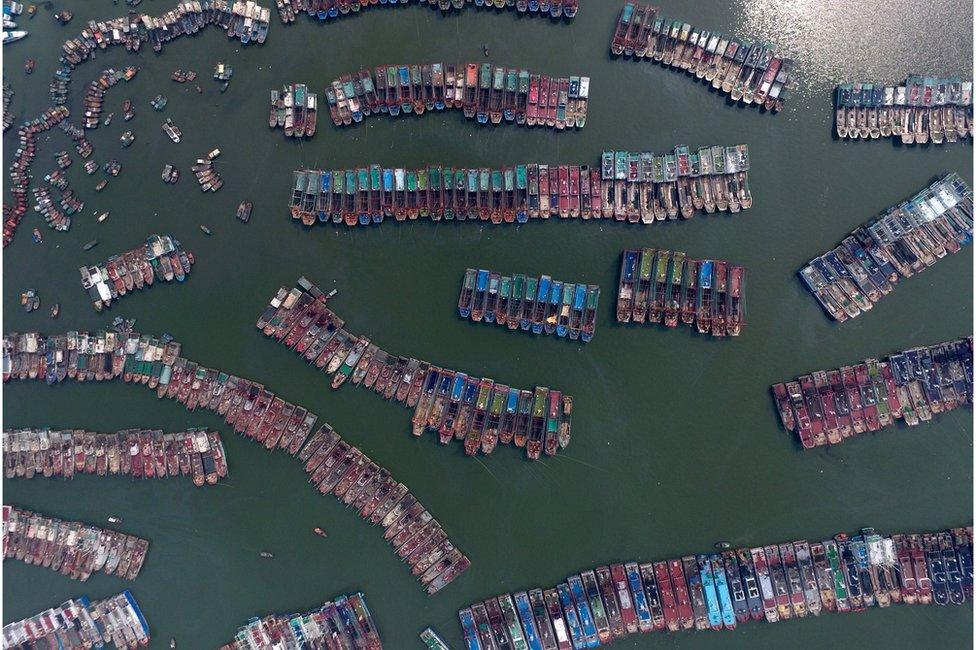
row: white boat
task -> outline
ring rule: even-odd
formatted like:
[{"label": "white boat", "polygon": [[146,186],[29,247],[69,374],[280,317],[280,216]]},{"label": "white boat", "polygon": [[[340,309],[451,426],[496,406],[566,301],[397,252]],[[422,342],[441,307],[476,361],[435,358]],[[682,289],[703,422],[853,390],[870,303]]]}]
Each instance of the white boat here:
[{"label": "white boat", "polygon": [[5,15],[4,14],[2,22],[3,29],[8,30],[12,30],[16,28],[17,24],[12,20]]},{"label": "white boat", "polygon": [[20,40],[24,38],[28,35],[28,31],[3,31],[3,44],[8,44]]}]

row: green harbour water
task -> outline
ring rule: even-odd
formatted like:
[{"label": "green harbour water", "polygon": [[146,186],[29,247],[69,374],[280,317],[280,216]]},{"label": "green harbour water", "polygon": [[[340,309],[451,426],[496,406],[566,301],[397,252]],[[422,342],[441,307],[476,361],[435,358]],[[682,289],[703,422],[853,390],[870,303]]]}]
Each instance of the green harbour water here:
[{"label": "green harbour water", "polygon": [[[973,182],[973,143],[907,148],[889,141],[841,142],[833,138],[832,85],[842,80],[900,80],[913,72],[972,76],[972,4],[954,0],[929,5],[905,0],[846,2],[668,2],[661,11],[695,24],[777,42],[795,53],[805,81],[779,116],[731,105],[700,82],[654,63],[611,59],[607,46],[622,0],[585,0],[572,23],[469,8],[451,16],[423,7],[376,8],[325,25],[303,17],[283,28],[274,9],[267,43],[243,47],[213,27],[134,56],[117,47],[78,67],[73,77],[70,108],[78,116],[85,85],[105,68],[137,65],[138,76],[107,91],[104,114],[116,111],[114,122],[89,133],[99,164],[116,157],[124,168],[101,194],[62,130],[44,132],[32,171],[37,187],[63,148],[75,158],[66,174],[86,205],[67,233],[51,232],[31,210],[3,256],[3,332],[105,329],[116,315],[137,319],[136,331],[173,334],[194,361],[264,383],[283,398],[307,407],[407,485],[473,562],[468,572],[429,598],[375,528],[310,486],[298,462],[234,435],[216,414],[188,411],[147,389],[123,384],[5,384],[3,427],[80,428],[103,432],[139,427],[176,431],[206,425],[222,433],[231,475],[215,487],[196,488],[186,479],[135,482],[122,478],[3,480],[3,502],[93,524],[123,516],[119,530],[151,539],[149,554],[137,581],[94,575],[86,584],[16,561],[3,563],[3,622],[19,620],[80,594],[100,598],[130,588],[149,621],[154,647],[217,648],[253,615],[307,610],[338,594],[363,590],[387,648],[420,648],[417,632],[431,624],[454,649],[463,647],[457,609],[500,592],[556,585],[572,572],[615,561],[649,561],[709,551],[718,540],[749,546],[799,539],[823,539],[868,525],[886,533],[936,530],[973,521],[973,412],[969,406],[912,429],[901,424],[829,449],[806,451],[780,425],[768,387],[787,378],[973,333],[972,247],[901,283],[869,313],[844,324],[831,323],[794,273],[803,263],[837,244],[852,229],[952,169]],[[603,149],[657,150],[742,142],[750,145],[753,209],[649,226],[551,219],[519,226],[387,221],[379,228],[300,227],[287,214],[293,170],[298,167],[419,166],[431,163],[476,167],[532,162],[597,165]],[[573,443],[556,457],[529,463],[521,450],[501,446],[489,457],[467,458],[461,445],[410,436],[410,411],[348,384],[332,392],[326,377],[256,330],[253,324],[279,286],[291,286],[300,275],[339,294],[329,303],[353,333],[366,334],[383,349],[516,386],[547,385],[574,395]],[[268,90],[301,81],[317,92],[339,74],[388,63],[484,61],[483,44],[498,64],[554,74],[591,76],[588,122],[580,131],[480,126],[455,111],[397,118],[373,117],[356,128],[336,129],[322,109],[315,138],[299,144],[268,128]],[[709,340],[683,328],[617,325],[613,311],[622,249],[644,246],[682,250],[692,257],[728,260],[746,266],[746,326],[738,340]],[[906,607],[740,627],[736,632],[633,636],[613,647],[972,647],[973,607]],[[586,345],[461,321],[456,312],[457,292],[466,266],[600,284],[601,306],[594,340]],[[61,43],[89,21],[120,16],[127,7],[105,0],[60,0],[76,17],[63,28],[43,9],[18,21],[31,36],[4,48],[3,75],[16,93],[10,107],[19,120],[42,112]],[[80,286],[77,267],[135,247],[151,233],[173,233],[198,260],[185,284],[144,289],[97,315]],[[217,194],[201,193],[188,166],[217,146],[224,186]],[[176,68],[197,70],[202,94],[168,79]],[[218,60],[236,71],[226,94],[210,76]],[[40,292],[41,310],[24,314],[18,296],[29,287]],[[172,143],[158,125],[168,116],[184,131],[181,144]],[[138,11],[157,15],[171,8],[170,0],[144,0]],[[167,161],[182,170],[175,187],[159,180]],[[238,202],[255,204],[250,224],[233,218]],[[5,161],[16,148],[16,128],[3,135]],[[128,96],[137,110],[133,121],[122,122],[121,104]],[[158,92],[170,99],[162,114],[148,106]],[[123,150],[118,137],[129,128],[137,141]],[[32,77],[21,70],[28,55],[38,62]],[[62,305],[58,320],[47,318],[52,303]],[[899,29],[876,17],[899,15]],[[31,243],[35,225],[45,242]]]}]

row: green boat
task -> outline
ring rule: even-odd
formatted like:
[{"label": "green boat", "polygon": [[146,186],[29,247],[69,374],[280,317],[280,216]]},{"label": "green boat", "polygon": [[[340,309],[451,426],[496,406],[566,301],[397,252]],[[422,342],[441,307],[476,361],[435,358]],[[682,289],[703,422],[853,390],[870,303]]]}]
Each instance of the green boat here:
[{"label": "green boat", "polygon": [[824,544],[826,557],[829,563],[834,583],[834,591],[836,596],[838,608],[842,611],[849,609],[847,587],[844,576],[844,572],[840,565],[840,561],[837,547],[835,542],[831,541],[825,541]]},{"label": "green boat", "polygon": [[455,219],[455,213],[454,209],[455,203],[455,195],[454,188],[456,187],[455,172],[453,168],[447,167],[443,169],[443,185],[445,200],[444,204],[442,205],[444,218],[451,220]]},{"label": "green boat", "polygon": [[520,324],[525,283],[525,276],[522,274],[516,274],[512,286],[512,291],[507,318],[507,325],[509,329],[517,329]]},{"label": "green boat", "polygon": [[522,303],[522,308],[519,317],[519,325],[521,329],[527,331],[530,329],[532,316],[534,309],[538,291],[539,278],[533,276],[529,276],[526,281],[524,299]]},{"label": "green boat", "polygon": [[512,641],[512,646],[514,650],[528,650],[528,646],[523,634],[521,626],[510,595],[506,594],[498,597],[499,604]]},{"label": "green boat", "polygon": [[504,275],[501,279],[499,293],[499,299],[496,306],[496,322],[500,325],[506,325],[508,318],[508,312],[512,286],[512,279]]},{"label": "green boat", "polygon": [[425,217],[429,215],[429,199],[428,194],[429,182],[429,178],[427,169],[419,169],[417,172],[417,202],[420,216]]}]

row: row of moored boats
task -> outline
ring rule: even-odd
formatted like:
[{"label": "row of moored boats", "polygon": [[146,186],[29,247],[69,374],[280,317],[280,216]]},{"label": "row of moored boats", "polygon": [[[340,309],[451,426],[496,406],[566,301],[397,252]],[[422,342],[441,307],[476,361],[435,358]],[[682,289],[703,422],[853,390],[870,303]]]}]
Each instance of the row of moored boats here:
[{"label": "row of moored boats", "polygon": [[113,643],[116,648],[133,650],[141,646],[147,646],[150,639],[149,626],[132,594],[127,590],[111,597],[93,602],[84,596],[68,600],[56,607],[50,608],[29,618],[9,623],[2,628],[3,648],[56,648],[68,650],[80,650],[95,647],[99,649]]},{"label": "row of moored boats", "polygon": [[521,329],[536,334],[544,333],[589,342],[594,335],[600,290],[598,285],[577,284],[555,280],[547,275],[537,277],[520,274],[509,276],[487,270],[467,269],[464,276],[458,303],[460,317],[506,327],[511,330]]},{"label": "row of moored boats", "polygon": [[69,113],[66,106],[49,107],[40,116],[29,121],[20,126],[17,133],[18,141],[9,167],[10,191],[14,201],[3,203],[3,246],[6,247],[12,240],[18,226],[28,209],[28,193],[31,177],[29,168],[36,154],[37,144],[37,135],[50,129],[63,122]]},{"label": "row of moored boats", "polygon": [[856,139],[897,137],[905,144],[926,144],[931,140],[934,144],[951,143],[973,137],[972,80],[964,80],[960,77],[941,78],[912,75],[901,85],[892,85],[868,83],[848,83],[837,86],[835,93],[835,124],[838,137]]},{"label": "row of moored boats", "polygon": [[[286,401],[260,383],[200,365],[180,355],[181,345],[167,336],[158,338],[133,332],[124,335],[113,332],[70,332],[65,336],[44,336],[34,332],[3,337],[3,378],[46,380],[52,383],[68,379],[106,381],[120,378],[127,383],[142,384],[156,391],[157,397],[174,399],[192,412],[198,407],[217,412],[238,433],[261,443],[268,450],[283,449],[302,463],[310,481],[321,494],[332,494],[367,520],[384,528],[384,536],[430,595],[441,590],[470,566],[470,560],[453,545],[440,525],[404,485],[324,423],[309,438],[318,417],[300,405]],[[48,353],[59,346],[64,337],[68,355],[59,357]]]},{"label": "row of moored boats", "polygon": [[758,40],[750,40],[694,26],[688,23],[663,16],[655,6],[628,1],[622,9],[611,41],[611,54],[650,59],[706,81],[712,88],[729,96],[731,100],[777,112],[782,109],[796,83],[793,61],[782,55],[774,44]]},{"label": "row of moored boats", "polygon": [[870,310],[874,303],[890,293],[901,278],[907,278],[926,269],[948,254],[957,252],[973,240],[973,192],[961,177],[953,172],[943,176],[908,200],[890,208],[882,215],[857,228],[834,249],[814,259],[799,271],[800,277],[828,315],[841,322]]},{"label": "row of moored boats", "polygon": [[332,388],[336,389],[347,380],[414,409],[412,434],[420,437],[426,428],[437,432],[442,445],[454,440],[463,441],[466,454],[492,453],[499,442],[526,448],[529,459],[538,459],[542,451],[551,456],[570,442],[572,398],[548,387],[536,387],[534,391],[511,388],[488,378],[477,379],[462,372],[441,368],[428,362],[387,353],[371,342],[368,337],[354,335],[343,329],[344,321],[326,306],[328,296],[303,277],[292,290],[281,287],[257,321],[257,326],[264,333],[297,352],[309,363],[332,375]]},{"label": "row of moored boats", "polygon": [[82,287],[88,294],[96,311],[111,306],[113,301],[135,290],[152,286],[155,281],[166,282],[176,281],[182,282],[190,272],[195,261],[193,255],[184,249],[179,241],[171,235],[152,234],[148,237],[144,245],[126,252],[109,257],[105,262],[96,265],[80,267]]},{"label": "row of moored boats", "polygon": [[[98,78],[90,82],[86,90],[84,98],[84,111],[82,124],[85,129],[95,129],[99,126],[103,109],[105,92],[110,88],[122,81],[129,81],[137,74],[137,68],[133,66],[128,66],[121,70],[110,68],[103,71]],[[110,118],[106,118],[106,127],[108,122]],[[130,115],[125,121],[131,119]]]},{"label": "row of moored boats", "polygon": [[468,650],[496,650],[500,648],[521,648],[529,650],[562,650],[597,647],[634,634],[665,630],[731,630],[752,620],[774,622],[829,612],[858,612],[874,606],[886,607],[894,603],[917,604],[961,604],[973,598],[973,530],[971,526],[937,533],[881,535],[869,527],[852,536],[842,533],[831,539],[810,543],[806,540],[686,556],[660,562],[612,564],[574,574],[555,587],[502,594],[462,609],[459,615]]},{"label": "row of moored boats", "polygon": [[149,540],[75,521],[67,521],[3,504],[3,557],[51,569],[75,580],[85,581],[94,573],[100,572],[130,580],[135,579],[140,571],[148,549]]},{"label": "row of moored boats", "polygon": [[[77,474],[130,476],[135,479],[145,479],[190,476],[196,486],[215,485],[219,479],[227,476],[226,456],[218,432],[202,429],[190,429],[184,432],[164,433],[160,430],[138,429],[123,430],[113,434],[95,433],[83,430],[17,429],[2,432],[5,478],[22,477],[28,479],[38,476],[72,479]],[[55,353],[65,354],[66,349]]]},{"label": "row of moored boats", "polygon": [[[84,208],[84,202],[69,185],[66,176],[57,171],[44,177],[51,187],[40,186],[32,188],[34,200],[33,210],[42,216],[49,227],[58,231],[66,231],[70,228],[72,221],[72,216]],[[57,196],[51,188],[60,190],[60,196]]]},{"label": "row of moored boats", "polygon": [[600,168],[581,165],[520,164],[497,169],[483,168],[457,168],[433,165],[418,169],[388,168],[375,164],[350,170],[295,170],[289,207],[292,217],[310,227],[317,222],[363,226],[382,223],[387,217],[402,221],[424,218],[501,223],[526,223],[531,219],[565,218],[606,219],[648,224],[664,220],[693,217],[696,211],[729,211],[736,213],[754,205],[748,179],[750,160],[747,145],[703,147],[694,152],[682,144],[672,153],[658,155],[651,152],[603,152]]},{"label": "row of moored boats", "polygon": [[972,337],[912,349],[893,354],[884,360],[868,359],[860,363],[831,370],[822,370],[801,376],[793,381],[775,384],[772,389],[782,424],[787,430],[796,432],[803,447],[808,449],[829,444],[838,444],[852,436],[886,427],[901,419],[911,426],[930,420],[936,415],[973,403],[973,356]]},{"label": "row of moored boats", "polygon": [[305,84],[291,84],[283,87],[281,91],[271,90],[271,107],[269,117],[269,127],[274,128],[283,128],[285,136],[301,138],[306,137],[312,137],[315,133],[317,121],[317,94],[309,93]]},{"label": "row of moored boats", "polygon": [[346,596],[341,595],[308,612],[287,614],[277,613],[258,618],[254,617],[238,630],[233,640],[221,646],[219,650],[276,650],[280,648],[347,648],[359,650],[382,650],[382,645],[376,625],[366,604],[364,595],[360,592]]},{"label": "row of moored boats", "polygon": [[465,117],[481,123],[501,124],[502,120],[528,126],[544,126],[561,130],[567,128],[583,128],[586,120],[590,81],[587,76],[554,77],[532,73],[523,69],[507,68],[489,63],[468,62],[457,64],[407,64],[379,66],[372,71],[364,69],[353,75],[345,75],[331,82],[325,90],[331,116],[336,126],[360,123],[364,117],[386,113],[393,117],[403,114],[422,114],[426,111],[452,109],[461,109]]},{"label": "row of moored boats", "polygon": [[442,11],[459,10],[469,6],[488,9],[516,8],[519,13],[544,14],[556,19],[564,17],[569,19],[574,18],[578,10],[579,0],[275,0],[282,23],[293,23],[297,14],[304,13],[319,20],[329,20],[353,13],[357,13],[362,9],[378,5],[400,6],[413,3],[438,9]]},{"label": "row of moored boats", "polygon": [[661,249],[646,248],[625,250],[623,254],[616,309],[618,322],[661,323],[668,327],[676,327],[679,322],[696,327],[699,333],[719,337],[739,335],[745,322],[744,287],[744,267],[722,260],[698,260],[686,256],[684,252]]},{"label": "row of moored boats", "polygon": [[13,124],[16,118],[14,114],[10,110],[10,104],[14,94],[12,87],[5,81],[2,83],[2,112],[3,132],[6,132]]}]

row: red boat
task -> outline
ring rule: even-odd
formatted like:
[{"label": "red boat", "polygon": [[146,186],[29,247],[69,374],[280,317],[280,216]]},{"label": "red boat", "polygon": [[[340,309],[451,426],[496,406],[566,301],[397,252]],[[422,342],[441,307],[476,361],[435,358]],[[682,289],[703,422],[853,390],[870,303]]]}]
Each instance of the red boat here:
[{"label": "red boat", "polygon": [[530,79],[530,83],[528,95],[528,100],[526,112],[526,123],[530,126],[536,125],[538,117],[538,108],[540,93],[540,75],[532,75]]},{"label": "red boat", "polygon": [[669,570],[671,581],[674,591],[680,626],[682,629],[689,630],[694,627],[694,612],[690,601],[688,589],[683,570],[681,560],[677,559],[668,561]]}]

